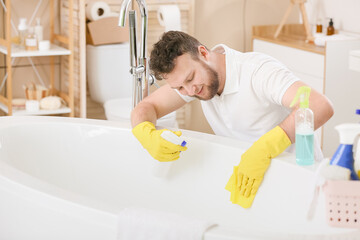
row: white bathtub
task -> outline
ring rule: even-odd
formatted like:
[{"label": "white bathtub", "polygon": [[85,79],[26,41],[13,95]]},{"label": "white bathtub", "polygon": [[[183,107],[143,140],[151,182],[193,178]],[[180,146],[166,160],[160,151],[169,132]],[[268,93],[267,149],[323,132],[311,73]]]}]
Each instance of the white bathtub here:
[{"label": "white bathtub", "polygon": [[152,175],[154,161],[131,134],[129,123],[52,117],[0,117],[0,240],[58,240],[115,240],[117,236],[117,215],[125,207],[139,207],[175,213],[183,216],[207,219],[219,224],[204,234],[204,240],[261,239],[360,239],[360,231],[351,229],[340,229],[328,227],[325,221],[323,199],[319,201],[318,210],[313,221],[308,222],[305,217],[313,186],[313,171],[294,165],[294,155],[284,154],[273,160],[252,207],[246,210],[237,205],[233,205],[229,200],[229,193],[224,188],[231,174],[233,165],[237,165],[241,154],[250,144],[226,138],[189,131],[182,131],[188,143],[188,150],[182,153],[181,159],[173,163],[168,179],[157,178]]}]

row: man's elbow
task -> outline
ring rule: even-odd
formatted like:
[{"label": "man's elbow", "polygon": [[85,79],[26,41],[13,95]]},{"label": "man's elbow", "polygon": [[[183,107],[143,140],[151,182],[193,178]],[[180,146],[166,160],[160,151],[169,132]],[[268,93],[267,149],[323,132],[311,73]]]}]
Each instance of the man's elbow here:
[{"label": "man's elbow", "polygon": [[325,112],[324,121],[325,119],[324,123],[326,123],[334,114],[334,110],[333,105],[329,99],[326,99],[326,103],[324,105],[324,114]]}]

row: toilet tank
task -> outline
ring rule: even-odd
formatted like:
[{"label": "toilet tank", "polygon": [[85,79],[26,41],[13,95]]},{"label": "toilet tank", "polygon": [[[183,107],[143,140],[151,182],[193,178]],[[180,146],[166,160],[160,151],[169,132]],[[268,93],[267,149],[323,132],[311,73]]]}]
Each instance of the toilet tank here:
[{"label": "toilet tank", "polygon": [[132,76],[129,71],[130,69],[129,43],[123,43],[121,44],[115,44],[95,46],[91,45],[87,45],[87,51],[86,62],[88,85],[91,99],[97,102],[102,103],[110,99],[131,97],[132,93]]}]

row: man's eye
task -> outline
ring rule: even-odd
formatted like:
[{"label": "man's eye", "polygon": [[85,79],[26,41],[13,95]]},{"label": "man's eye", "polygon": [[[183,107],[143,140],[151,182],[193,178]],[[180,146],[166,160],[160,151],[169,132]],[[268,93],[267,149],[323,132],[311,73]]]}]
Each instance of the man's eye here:
[{"label": "man's eye", "polygon": [[194,78],[195,73],[193,73],[191,77],[190,78],[189,80],[188,78],[188,82],[191,82]]}]

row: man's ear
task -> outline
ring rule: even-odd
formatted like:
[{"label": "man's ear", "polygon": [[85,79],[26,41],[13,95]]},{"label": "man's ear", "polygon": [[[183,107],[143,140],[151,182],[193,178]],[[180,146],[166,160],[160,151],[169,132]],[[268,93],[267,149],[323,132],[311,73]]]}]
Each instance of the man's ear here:
[{"label": "man's ear", "polygon": [[205,59],[203,60],[209,61],[210,57],[210,53],[206,48],[205,46],[201,45],[199,47],[198,45],[198,50],[200,59]]}]

